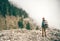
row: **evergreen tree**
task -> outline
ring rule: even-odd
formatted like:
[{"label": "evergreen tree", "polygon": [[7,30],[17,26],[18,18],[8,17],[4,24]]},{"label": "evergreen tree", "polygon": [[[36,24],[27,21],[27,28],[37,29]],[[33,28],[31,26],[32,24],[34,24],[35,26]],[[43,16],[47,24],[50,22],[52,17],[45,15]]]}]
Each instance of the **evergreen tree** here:
[{"label": "evergreen tree", "polygon": [[18,25],[20,29],[21,28],[22,30],[23,26],[23,19],[22,19],[18,21]]},{"label": "evergreen tree", "polygon": [[26,25],[26,29],[30,30],[31,28],[30,29],[30,24],[29,21]]},{"label": "evergreen tree", "polygon": [[[27,16],[28,18],[28,15],[25,10],[24,11],[21,7],[20,9],[11,4],[10,4],[8,0],[0,0],[0,11],[2,16],[6,17],[6,16],[9,12],[10,17],[11,15],[16,16],[17,16],[17,15],[21,17],[22,17],[23,14],[25,19]],[[7,10],[8,8],[8,12],[7,14]]]}]

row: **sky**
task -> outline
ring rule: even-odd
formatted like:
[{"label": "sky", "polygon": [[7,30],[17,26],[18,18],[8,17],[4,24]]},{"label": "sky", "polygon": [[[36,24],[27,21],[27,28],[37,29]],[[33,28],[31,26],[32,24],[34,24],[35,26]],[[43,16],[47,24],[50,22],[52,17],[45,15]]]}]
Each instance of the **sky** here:
[{"label": "sky", "polygon": [[28,14],[30,18],[31,17],[38,25],[41,25],[42,19],[44,16],[47,21],[48,21],[49,27],[54,27],[58,29],[60,29],[60,0],[9,0],[9,2],[19,8],[23,8]]}]

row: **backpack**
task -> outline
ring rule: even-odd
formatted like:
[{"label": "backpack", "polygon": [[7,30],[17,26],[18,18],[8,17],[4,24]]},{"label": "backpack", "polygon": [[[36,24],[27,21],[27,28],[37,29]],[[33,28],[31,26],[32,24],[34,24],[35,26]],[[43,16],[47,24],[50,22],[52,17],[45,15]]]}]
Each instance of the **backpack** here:
[{"label": "backpack", "polygon": [[45,24],[45,28],[48,28],[48,24]]},{"label": "backpack", "polygon": [[46,22],[44,20],[42,23],[42,28],[48,28],[48,24],[44,23]]}]

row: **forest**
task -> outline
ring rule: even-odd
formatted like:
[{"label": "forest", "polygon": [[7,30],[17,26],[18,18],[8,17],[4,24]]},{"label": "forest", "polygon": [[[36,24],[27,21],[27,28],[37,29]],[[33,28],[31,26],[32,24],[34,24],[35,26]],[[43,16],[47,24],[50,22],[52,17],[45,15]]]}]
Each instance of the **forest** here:
[{"label": "forest", "polygon": [[16,16],[20,16],[21,18],[23,14],[24,18],[28,17],[28,15],[26,11],[21,8],[17,8],[17,7],[11,4],[10,4],[8,0],[0,0],[0,15],[3,15],[1,16],[6,17],[6,15],[12,16],[10,15]]}]

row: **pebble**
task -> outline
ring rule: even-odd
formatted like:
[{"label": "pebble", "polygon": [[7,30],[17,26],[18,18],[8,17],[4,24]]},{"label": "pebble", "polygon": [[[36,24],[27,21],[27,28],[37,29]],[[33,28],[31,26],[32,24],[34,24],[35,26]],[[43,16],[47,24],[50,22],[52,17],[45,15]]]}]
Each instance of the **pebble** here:
[{"label": "pebble", "polygon": [[[56,31],[51,32],[49,32],[51,31],[47,32],[47,36],[49,37],[45,37],[45,38],[41,36],[42,34],[40,30],[13,30],[12,32],[9,30],[5,31],[7,30],[3,31],[3,34],[1,30],[0,35],[0,41],[56,41],[57,40],[57,36],[56,36],[53,34],[54,35],[50,34]],[[50,38],[52,39],[47,39]],[[26,31],[26,32],[25,33],[25,31]]]}]

